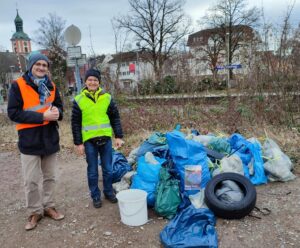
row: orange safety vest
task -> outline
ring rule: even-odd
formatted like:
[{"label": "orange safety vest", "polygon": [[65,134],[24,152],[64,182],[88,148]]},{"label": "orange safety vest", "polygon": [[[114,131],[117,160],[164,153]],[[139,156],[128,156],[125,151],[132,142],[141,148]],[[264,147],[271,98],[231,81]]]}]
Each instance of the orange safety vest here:
[{"label": "orange safety vest", "polygon": [[[19,87],[24,104],[23,105],[23,111],[34,111],[40,113],[44,113],[52,104],[54,100],[55,96],[55,85],[53,82],[53,90],[50,91],[50,95],[46,100],[45,104],[40,104],[39,95],[30,85],[28,85],[23,77],[19,77],[16,81]],[[16,124],[16,130],[19,130],[27,128],[31,128],[39,126],[47,125],[50,121],[45,121],[41,124],[25,123],[20,123]]]}]

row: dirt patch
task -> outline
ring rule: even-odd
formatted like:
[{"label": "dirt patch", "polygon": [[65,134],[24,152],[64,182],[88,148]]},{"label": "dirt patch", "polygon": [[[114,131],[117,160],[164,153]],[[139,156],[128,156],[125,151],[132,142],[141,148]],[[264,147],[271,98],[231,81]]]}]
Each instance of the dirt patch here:
[{"label": "dirt patch", "polygon": [[[158,235],[168,221],[160,218],[151,210],[149,210],[149,222],[141,227],[129,227],[121,223],[118,206],[103,200],[103,206],[99,209],[94,209],[89,196],[86,175],[86,163],[83,157],[79,158],[73,152],[70,124],[67,120],[60,124],[62,151],[58,154],[57,188],[56,200],[58,209],[65,213],[66,218],[60,222],[56,222],[47,218],[43,218],[35,230],[27,232],[23,229],[27,218],[19,153],[16,145],[17,134],[13,126],[4,115],[0,115],[0,170],[0,247],[19,247],[30,248],[45,247],[49,248],[90,247],[162,247]],[[299,148],[300,136],[299,132],[293,129],[266,127],[255,127],[240,129],[246,137],[262,137],[266,133],[292,158],[296,168],[297,179],[291,182],[283,183],[270,183],[266,185],[256,187],[258,192],[257,207],[262,208],[267,208],[272,211],[270,215],[264,216],[258,213],[252,213],[261,218],[247,217],[241,220],[217,220],[218,243],[220,248],[261,247],[267,248],[288,247],[300,247],[300,152]],[[131,132],[126,133],[125,146],[122,151],[126,155],[152,133],[139,128],[135,133]],[[209,125],[209,132],[218,133],[217,130],[211,130],[213,125]],[[174,121],[172,121],[168,130],[172,129]],[[218,130],[227,130],[222,127]],[[102,180],[98,184],[102,186]]]},{"label": "dirt patch", "polygon": [[[149,210],[149,222],[141,227],[129,227],[121,223],[118,206],[103,200],[103,208],[97,209],[93,208],[89,197],[86,179],[86,163],[84,158],[79,158],[69,150],[63,150],[58,157],[57,184],[57,207],[66,214],[66,218],[60,222],[56,222],[48,218],[43,218],[35,230],[27,232],[23,228],[27,219],[19,154],[14,151],[5,151],[1,148],[0,157],[1,164],[0,185],[0,210],[0,221],[1,225],[0,234],[0,241],[1,247],[50,247],[56,248],[61,247],[162,247],[158,235],[168,221],[160,218],[151,210]],[[300,213],[300,170],[295,181],[284,183],[270,183],[266,185],[257,187],[258,197],[257,206],[261,208],[266,207],[273,212],[266,217],[258,213],[253,213],[262,219],[247,217],[241,220],[217,220],[217,226],[219,247],[273,247],[300,247],[300,223],[299,219]]]}]

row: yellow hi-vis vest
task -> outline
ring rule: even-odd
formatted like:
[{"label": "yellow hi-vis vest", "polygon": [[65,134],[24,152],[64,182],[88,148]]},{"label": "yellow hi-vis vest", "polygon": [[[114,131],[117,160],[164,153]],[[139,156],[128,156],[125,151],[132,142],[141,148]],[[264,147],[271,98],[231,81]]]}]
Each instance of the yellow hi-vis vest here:
[{"label": "yellow hi-vis vest", "polygon": [[102,94],[98,96],[98,98],[95,102],[86,96],[84,92],[82,92],[74,98],[79,107],[82,113],[82,136],[83,142],[95,137],[105,136],[112,137],[112,129],[109,118],[107,114],[107,110],[109,106],[111,99],[111,95],[107,93]]}]

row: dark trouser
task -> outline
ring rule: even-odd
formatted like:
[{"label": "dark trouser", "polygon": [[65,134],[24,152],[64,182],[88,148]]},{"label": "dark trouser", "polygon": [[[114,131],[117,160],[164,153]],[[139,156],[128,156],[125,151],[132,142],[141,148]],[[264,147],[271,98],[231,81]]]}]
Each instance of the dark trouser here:
[{"label": "dark trouser", "polygon": [[88,185],[92,199],[101,199],[101,193],[98,186],[98,177],[99,179],[98,170],[98,155],[100,155],[101,161],[103,180],[103,193],[108,197],[113,194],[112,181],[112,142],[109,138],[104,145],[98,146],[91,141],[84,142],[85,149],[86,159],[88,165],[87,170]]}]

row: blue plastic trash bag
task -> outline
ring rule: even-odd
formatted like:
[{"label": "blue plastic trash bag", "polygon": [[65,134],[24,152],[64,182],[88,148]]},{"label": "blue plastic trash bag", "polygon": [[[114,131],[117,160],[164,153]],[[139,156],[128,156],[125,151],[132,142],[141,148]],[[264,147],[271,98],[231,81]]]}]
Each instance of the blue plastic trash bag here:
[{"label": "blue plastic trash bag", "polygon": [[[198,142],[191,140],[185,139],[184,134],[180,132],[175,130],[166,134],[168,144],[171,157],[175,165],[175,169],[179,172],[180,176],[180,189],[182,193],[186,189],[188,194],[194,194],[198,192],[202,188],[204,188],[211,177],[207,163],[207,156],[203,146]],[[189,185],[186,184],[189,180]]]},{"label": "blue plastic trash bag", "polygon": [[[233,134],[228,140],[230,144],[232,149],[234,150],[238,149],[238,150],[235,154],[239,156],[243,162],[244,174],[254,185],[257,185],[267,183],[267,178],[264,171],[263,162],[262,156],[261,145],[256,141],[252,143],[244,138],[242,135],[238,134]],[[248,166],[251,161],[252,157],[253,159],[253,164],[254,174],[250,175]]]},{"label": "blue plastic trash bag", "polygon": [[126,158],[122,153],[114,151],[113,154],[112,165],[113,175],[112,179],[113,183],[115,183],[121,181],[121,179],[127,172],[132,170],[132,168],[128,163],[127,159]]},{"label": "blue plastic trash bag", "polygon": [[133,176],[131,187],[133,189],[139,189],[143,190],[147,192],[147,205],[150,207],[154,207],[155,203],[155,193],[157,184],[159,181],[159,174],[161,167],[161,166],[165,161],[166,160],[158,157],[154,157],[158,163],[159,164],[151,164],[146,162],[145,160],[145,156],[143,156],[138,159],[137,168],[137,174]]},{"label": "blue plastic trash bag", "polygon": [[158,157],[154,157],[158,164],[151,164],[146,162],[145,157],[146,156],[143,156],[139,158],[137,164],[137,174],[144,180],[148,182],[158,182],[159,178],[159,174],[161,167],[162,163],[163,163],[167,160]]},{"label": "blue plastic trash bag", "polygon": [[155,132],[146,140],[141,144],[137,153],[137,157],[143,156],[146,152],[153,152],[157,149],[168,149],[168,147],[166,144],[166,138],[165,134],[157,132]]},{"label": "blue plastic trash bag", "polygon": [[149,182],[145,181],[142,177],[137,174],[133,176],[132,180],[131,189],[138,189],[143,190],[147,192],[147,206],[150,207],[154,207],[155,203],[155,194],[157,182]]},{"label": "blue plastic trash bag", "polygon": [[164,247],[171,248],[200,248],[198,247],[217,248],[218,244],[217,233],[215,227],[216,222],[214,214],[208,209],[204,208],[197,209],[192,205],[191,205],[185,209],[175,216],[160,233],[160,239]]},{"label": "blue plastic trash bag", "polygon": [[185,209],[186,208],[191,205],[191,200],[190,202],[189,196],[186,192],[182,192],[184,193],[181,193],[181,198],[182,200],[179,206],[178,207],[177,211],[178,213]]}]

